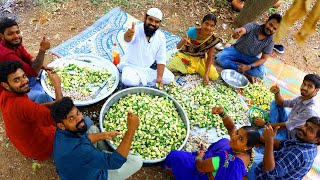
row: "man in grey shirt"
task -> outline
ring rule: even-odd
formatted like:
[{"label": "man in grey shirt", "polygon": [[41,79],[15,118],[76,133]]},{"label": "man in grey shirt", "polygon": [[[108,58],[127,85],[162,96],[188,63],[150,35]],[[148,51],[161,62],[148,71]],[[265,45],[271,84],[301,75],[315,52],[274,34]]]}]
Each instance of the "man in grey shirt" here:
[{"label": "man in grey shirt", "polygon": [[[217,55],[217,63],[221,66],[226,69],[233,69],[246,75],[251,83],[255,82],[253,77],[258,77],[262,78],[265,74],[265,70],[263,65],[267,60],[269,56],[272,52],[274,44],[272,40],[273,36],[277,29],[282,18],[280,14],[272,14],[268,19],[266,23],[261,25],[255,23],[251,23],[247,24],[243,27],[235,29],[232,36],[234,39],[238,39],[236,43],[230,47],[226,48]],[[262,53],[261,57],[258,56]]]},{"label": "man in grey shirt", "polygon": [[[296,129],[305,124],[306,120],[312,117],[320,117],[320,103],[316,100],[316,96],[320,88],[320,77],[315,74],[309,74],[304,77],[303,83],[300,88],[301,95],[291,100],[284,100],[280,93],[279,85],[273,85],[270,89],[275,95],[275,101],[272,101],[270,107],[270,124],[272,128],[281,127],[277,134],[276,138],[279,139],[295,138]],[[267,123],[261,119],[256,119],[255,124],[260,127],[264,127]],[[289,114],[285,111],[284,107],[292,108]]]}]

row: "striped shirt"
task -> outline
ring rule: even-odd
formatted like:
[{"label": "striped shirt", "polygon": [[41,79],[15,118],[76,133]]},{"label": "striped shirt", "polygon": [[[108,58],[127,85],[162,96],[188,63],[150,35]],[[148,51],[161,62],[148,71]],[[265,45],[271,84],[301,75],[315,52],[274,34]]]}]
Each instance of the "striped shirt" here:
[{"label": "striped shirt", "polygon": [[250,23],[243,26],[246,30],[246,34],[242,35],[233,46],[240,52],[249,56],[258,56],[261,52],[265,54],[271,54],[273,49],[274,44],[272,39],[273,35],[265,37],[261,42],[258,38],[258,34],[260,26],[262,25],[260,25],[256,23]]},{"label": "striped shirt", "polygon": [[281,141],[280,148],[279,150],[274,152],[275,166],[273,170],[269,171],[263,171],[263,162],[258,165],[255,170],[256,175],[258,180],[264,180],[268,179],[277,180],[299,180],[303,178],[308,172],[311,168],[315,158],[317,154],[317,145],[312,143],[304,143],[296,139],[292,139],[286,140]]}]

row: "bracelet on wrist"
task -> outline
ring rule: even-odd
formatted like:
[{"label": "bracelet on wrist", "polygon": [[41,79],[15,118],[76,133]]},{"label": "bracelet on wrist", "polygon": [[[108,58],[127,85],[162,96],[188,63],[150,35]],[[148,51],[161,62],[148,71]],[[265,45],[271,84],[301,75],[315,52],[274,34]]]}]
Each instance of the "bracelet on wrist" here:
[{"label": "bracelet on wrist", "polygon": [[217,115],[221,116],[220,117],[225,115],[225,112],[223,112]]},{"label": "bracelet on wrist", "polygon": [[224,112],[220,113],[219,116],[223,119],[227,117],[228,115]]}]

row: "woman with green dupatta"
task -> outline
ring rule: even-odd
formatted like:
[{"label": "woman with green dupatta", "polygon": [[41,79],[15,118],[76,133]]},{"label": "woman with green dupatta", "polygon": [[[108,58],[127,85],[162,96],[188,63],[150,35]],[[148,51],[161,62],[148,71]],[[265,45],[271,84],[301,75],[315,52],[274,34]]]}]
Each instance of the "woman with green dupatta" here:
[{"label": "woman with green dupatta", "polygon": [[203,83],[208,86],[209,80],[216,80],[219,76],[213,64],[212,64],[214,56],[215,48],[214,46],[220,42],[220,39],[213,35],[214,26],[216,25],[217,21],[216,17],[212,14],[207,14],[203,19],[200,28],[192,27],[187,31],[183,39],[176,45],[179,50],[170,61],[167,68],[173,72],[180,72],[184,74],[188,74],[199,73],[203,78]]}]

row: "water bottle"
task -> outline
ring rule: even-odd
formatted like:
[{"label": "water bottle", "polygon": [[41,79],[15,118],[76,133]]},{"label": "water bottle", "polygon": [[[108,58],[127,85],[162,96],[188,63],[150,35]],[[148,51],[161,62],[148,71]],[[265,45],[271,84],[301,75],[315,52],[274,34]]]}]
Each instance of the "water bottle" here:
[{"label": "water bottle", "polygon": [[117,66],[120,62],[120,50],[116,43],[114,43],[114,45],[112,49],[113,64]]}]

